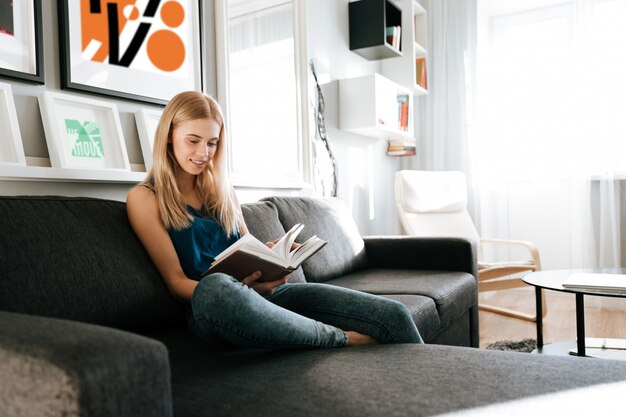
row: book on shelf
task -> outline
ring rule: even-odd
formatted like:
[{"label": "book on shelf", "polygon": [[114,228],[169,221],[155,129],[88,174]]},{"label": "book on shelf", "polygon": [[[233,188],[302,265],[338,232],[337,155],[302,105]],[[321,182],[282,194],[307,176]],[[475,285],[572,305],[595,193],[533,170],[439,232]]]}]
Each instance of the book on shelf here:
[{"label": "book on shelf", "polygon": [[209,269],[201,275],[204,276],[219,272],[231,275],[239,281],[257,271],[262,271],[262,276],[257,280],[260,282],[276,280],[281,278],[297,269],[303,262],[325,246],[327,242],[314,235],[298,246],[293,248],[295,240],[304,226],[296,223],[271,249],[251,234],[246,234],[225,250],[216,256]]},{"label": "book on shelf", "polygon": [[394,151],[409,150],[414,151],[416,150],[416,146],[388,146],[387,151]]},{"label": "book on shelf", "polygon": [[408,130],[408,123],[409,101],[409,97],[407,94],[397,95],[398,109],[398,128],[402,130]]},{"label": "book on shelf", "polygon": [[626,293],[626,274],[594,273],[571,273],[562,283],[563,288],[593,291]]},{"label": "book on shelf", "polygon": [[427,84],[426,59],[422,57],[423,58],[416,58],[416,84],[420,86],[425,89],[427,89]]},{"label": "book on shelf", "polygon": [[393,26],[386,27],[386,41],[393,49],[400,50],[401,27],[401,26],[397,25]]},{"label": "book on shelf", "polygon": [[412,156],[416,155],[416,150],[399,150],[397,151],[387,151],[387,155],[390,156]]},{"label": "book on shelf", "polygon": [[414,138],[396,138],[392,139],[388,139],[388,147],[416,147],[416,139]]}]

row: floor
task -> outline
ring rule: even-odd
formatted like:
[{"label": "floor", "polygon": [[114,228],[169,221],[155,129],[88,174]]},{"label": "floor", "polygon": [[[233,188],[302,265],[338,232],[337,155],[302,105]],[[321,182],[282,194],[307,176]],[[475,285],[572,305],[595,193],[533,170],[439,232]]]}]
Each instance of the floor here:
[{"label": "floor", "polygon": [[[576,339],[575,299],[574,295],[552,291],[546,291],[545,295],[548,307],[548,311],[543,321],[544,330],[543,334],[545,344]],[[586,337],[619,338],[626,338],[626,299],[620,299],[618,303],[620,308],[605,308],[598,306],[601,299],[590,300],[585,296],[585,325]],[[526,338],[536,338],[536,326],[534,322],[530,322],[480,310],[479,317],[480,347],[483,348],[489,344],[501,340],[520,340]],[[517,289],[481,294],[480,299],[495,304],[532,313],[535,305],[534,294],[531,288],[525,289]]]}]

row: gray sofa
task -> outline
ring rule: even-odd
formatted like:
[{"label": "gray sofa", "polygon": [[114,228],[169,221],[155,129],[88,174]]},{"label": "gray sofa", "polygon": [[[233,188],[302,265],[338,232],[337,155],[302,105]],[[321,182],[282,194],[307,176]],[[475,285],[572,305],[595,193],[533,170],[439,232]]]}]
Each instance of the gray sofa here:
[{"label": "gray sofa", "polygon": [[86,198],[46,197],[0,197],[0,416],[190,416],[375,416],[434,415],[595,384],[626,380],[626,363],[477,350],[478,338],[474,246],[468,241],[453,239],[418,239],[398,237],[360,238],[345,208],[327,201],[303,198],[272,198],[243,207],[249,230],[263,240],[277,237],[295,221],[307,224],[302,237],[315,232],[330,243],[290,278],[296,280],[320,281],[377,293],[406,303],[428,345],[383,345],[321,350],[271,351],[234,348],[212,349],[189,334],[185,327],[185,307],[171,297],[145,251],[129,227],[124,203]]}]

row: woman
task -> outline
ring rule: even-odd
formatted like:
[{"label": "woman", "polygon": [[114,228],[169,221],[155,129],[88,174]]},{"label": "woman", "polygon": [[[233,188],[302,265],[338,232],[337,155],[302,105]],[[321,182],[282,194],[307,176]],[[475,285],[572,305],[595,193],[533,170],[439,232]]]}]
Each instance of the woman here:
[{"label": "woman", "polygon": [[172,295],[189,305],[188,323],[192,333],[213,344],[231,344],[262,348],[332,347],[379,343],[423,343],[405,305],[398,302],[360,292],[322,284],[304,283],[287,283],[288,275],[276,281],[258,282],[262,274],[258,271],[240,281],[225,274],[213,274],[201,279],[201,273],[207,269],[216,256],[248,231],[233,189],[228,180],[226,166],[226,148],[223,117],[218,104],[214,99],[198,92],[183,92],[174,97],[165,108],[156,130],[153,154],[153,167],[144,182],[130,190],[127,197],[127,207],[130,223],[159,271]]}]

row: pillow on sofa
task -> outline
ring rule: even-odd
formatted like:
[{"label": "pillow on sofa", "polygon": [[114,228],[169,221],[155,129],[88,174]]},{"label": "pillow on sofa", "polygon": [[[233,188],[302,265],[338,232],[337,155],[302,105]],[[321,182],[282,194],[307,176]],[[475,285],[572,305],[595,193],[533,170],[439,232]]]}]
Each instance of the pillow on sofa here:
[{"label": "pillow on sofa", "polygon": [[[251,234],[261,241],[265,242],[274,240],[283,236],[286,232],[279,220],[277,208],[271,203],[267,201],[244,204],[242,206],[242,212],[247,226]],[[301,266],[290,274],[289,282],[306,282]]]},{"label": "pillow on sofa", "polygon": [[367,261],[364,246],[364,242],[348,209],[342,200],[336,198],[324,199],[305,197],[269,197],[262,199],[273,203],[278,210],[278,216],[285,230],[289,230],[296,222],[306,225],[296,240],[302,242],[314,234],[328,241],[327,245],[311,258],[303,263],[302,267],[307,281],[312,282],[322,282],[345,274],[367,268]]}]

